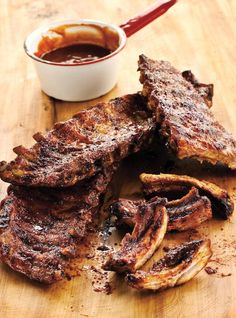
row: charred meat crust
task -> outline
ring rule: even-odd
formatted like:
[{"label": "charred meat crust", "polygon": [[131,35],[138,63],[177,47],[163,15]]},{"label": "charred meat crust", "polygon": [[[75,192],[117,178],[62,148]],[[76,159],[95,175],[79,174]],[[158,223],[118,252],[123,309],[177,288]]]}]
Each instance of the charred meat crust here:
[{"label": "charred meat crust", "polygon": [[46,283],[52,283],[67,276],[67,272],[71,259],[78,256],[79,248],[79,243],[87,233],[89,224],[90,224],[102,201],[102,195],[105,191],[113,173],[113,168],[108,171],[102,172],[88,180],[75,186],[64,189],[28,188],[20,186],[10,186],[8,190],[8,196],[2,201],[0,209],[0,259],[14,270],[27,276],[31,279]]},{"label": "charred meat crust", "polygon": [[213,84],[208,84],[200,83],[195,76],[191,71],[192,70],[187,70],[182,72],[182,76],[194,86],[194,87],[204,99],[206,103],[209,108],[212,106],[212,101],[214,93],[214,89]]},{"label": "charred meat crust", "polygon": [[126,224],[127,225],[131,227],[135,226],[135,218],[137,215],[140,208],[141,205],[142,207],[145,203],[145,200],[133,200],[122,198],[121,198],[116,201],[113,202],[109,207],[108,211],[110,216],[114,216],[117,218],[116,223],[117,226]]},{"label": "charred meat crust", "polygon": [[80,112],[71,119],[65,122],[56,123],[51,131],[44,136],[39,133],[35,134],[34,139],[38,142],[28,150],[21,145],[13,149],[18,155],[16,159],[7,164],[3,161],[0,165],[0,176],[2,180],[18,185],[31,186],[60,187],[72,186],[78,182],[93,175],[125,157],[131,153],[139,151],[141,147],[146,148],[153,136],[156,125],[152,116],[146,107],[146,103],[143,96],[139,94],[133,94],[114,99],[106,103],[100,103],[90,109],[86,110]]},{"label": "charred meat crust", "polygon": [[190,280],[200,271],[204,268],[212,255],[210,244],[210,240],[197,240],[186,243],[169,250],[165,256],[154,264],[150,271],[146,272],[140,270],[133,274],[127,274],[126,279],[129,286],[138,289],[163,290],[167,288],[183,284]]},{"label": "charred meat crust", "polygon": [[[169,217],[167,231],[183,231],[195,228],[205,221],[212,218],[211,202],[208,198],[204,196],[200,196],[198,190],[193,187],[186,195],[181,198],[176,200],[168,201],[166,205],[167,212]],[[117,201],[112,203],[109,209],[110,215],[114,215],[118,218],[116,224],[119,225],[125,224],[131,227],[135,226],[135,219],[139,209],[145,202],[151,202],[156,200],[156,197],[155,197],[148,201],[142,200],[136,200],[120,199]]]},{"label": "charred meat crust", "polygon": [[167,192],[189,191],[190,187],[195,187],[198,189],[200,196],[206,196],[211,201],[212,207],[212,211],[214,216],[226,219],[233,213],[234,208],[234,204],[227,191],[212,183],[207,181],[201,180],[185,175],[165,174],[153,175],[155,174],[148,174],[142,173],[140,177],[143,187],[145,194],[149,197],[155,196],[159,194],[164,191]]},{"label": "charred meat crust", "polygon": [[131,234],[127,233],[123,239],[119,250],[110,254],[108,259],[103,268],[106,270],[110,270],[120,272],[134,272],[139,268],[150,258],[161,243],[167,230],[168,217],[165,206],[166,200],[164,199],[156,198],[156,201],[151,203],[146,203],[141,206],[135,220],[135,225]]},{"label": "charred meat crust", "polygon": [[180,159],[187,158],[197,159],[201,162],[205,160],[213,164],[220,163],[234,169],[236,168],[236,142],[231,134],[227,132],[225,128],[217,122],[208,106],[212,93],[210,88],[204,88],[198,85],[192,75],[188,72],[181,73],[173,67],[169,62],[152,60],[144,55],[140,55],[139,59],[140,81],[143,85],[142,93],[148,100],[148,106],[156,116],[156,120],[160,125],[159,133],[167,140],[168,145]]}]

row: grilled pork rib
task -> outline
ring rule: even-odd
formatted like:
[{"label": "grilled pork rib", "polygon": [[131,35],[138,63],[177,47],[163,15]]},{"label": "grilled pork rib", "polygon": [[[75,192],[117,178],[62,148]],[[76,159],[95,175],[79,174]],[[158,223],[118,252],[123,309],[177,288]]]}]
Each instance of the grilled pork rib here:
[{"label": "grilled pork rib", "polygon": [[153,265],[150,271],[146,272],[140,270],[132,274],[127,274],[126,280],[129,286],[140,290],[144,289],[155,290],[162,290],[183,284],[190,280],[200,271],[204,268],[212,255],[210,244],[210,240],[198,240],[187,243],[181,245],[169,250],[165,256]]},{"label": "grilled pork rib", "polygon": [[[193,187],[187,194],[179,199],[175,200],[168,201],[166,205],[167,212],[169,217],[167,231],[183,231],[195,228],[205,221],[212,218],[211,202],[208,198],[204,196],[200,196],[198,190]],[[120,225],[125,224],[131,227],[135,226],[135,219],[140,207],[147,201],[143,200],[136,200],[120,199],[117,201],[112,203],[109,209],[111,215],[115,215],[117,218],[117,224]],[[155,202],[156,196],[147,202]]]},{"label": "grilled pork rib", "polygon": [[167,200],[163,199],[157,198],[151,203],[146,203],[141,206],[137,214],[134,228],[131,234],[127,233],[124,237],[121,243],[121,248],[117,251],[112,253],[103,267],[106,270],[121,272],[134,272],[144,264],[153,254],[161,243],[167,230],[168,217],[165,206]]},{"label": "grilled pork rib", "polygon": [[178,231],[183,231],[196,228],[202,223],[212,218],[212,214],[211,203],[209,199],[205,196],[200,196],[198,190],[193,187],[186,195],[179,199],[174,200],[167,202],[167,209],[169,217],[168,228],[168,232],[173,230]]},{"label": "grilled pork rib", "polygon": [[27,276],[31,279],[46,283],[52,283],[63,278],[67,275],[67,271],[71,258],[78,257],[79,247],[79,243],[87,233],[88,227],[92,220],[101,203],[102,195],[105,191],[111,179],[114,169],[110,169],[105,172],[101,172],[92,178],[72,187],[63,189],[31,188],[19,186],[10,186],[8,190],[8,195],[2,202],[0,208],[0,259],[14,270]]},{"label": "grilled pork rib", "polygon": [[91,176],[125,157],[129,154],[140,150],[140,148],[148,144],[155,130],[155,124],[153,119],[149,114],[142,96],[138,94],[133,94],[114,99],[107,103],[101,103],[88,110],[81,111],[71,119],[65,122],[55,124],[53,129],[44,136],[38,133],[34,135],[34,139],[38,142],[31,148],[27,149],[21,146],[15,148],[14,151],[18,154],[17,158],[8,164],[1,162],[0,176],[3,180],[17,185],[34,186],[59,187],[71,186],[82,180]]},{"label": "grilled pork rib", "polygon": [[178,192],[189,191],[192,187],[196,187],[201,195],[208,197],[211,202],[213,215],[221,218],[226,219],[233,213],[234,208],[234,204],[227,191],[212,183],[202,180],[201,181],[195,178],[186,175],[164,174],[155,175],[153,174],[148,174],[142,173],[140,177],[143,187],[145,193],[148,197],[152,196],[161,195],[161,193]]},{"label": "grilled pork rib", "polygon": [[210,87],[197,87],[193,76],[188,72],[182,73],[178,71],[168,62],[151,60],[142,54],[139,59],[140,81],[143,85],[143,95],[148,98],[148,106],[154,113],[157,121],[160,125],[159,133],[166,139],[169,146],[176,154],[178,158],[194,158],[201,162],[205,160],[213,164],[220,163],[225,165],[232,169],[236,169],[236,143],[231,134],[226,131],[223,126],[216,121],[211,111],[208,107],[211,103],[211,97],[212,93]]}]

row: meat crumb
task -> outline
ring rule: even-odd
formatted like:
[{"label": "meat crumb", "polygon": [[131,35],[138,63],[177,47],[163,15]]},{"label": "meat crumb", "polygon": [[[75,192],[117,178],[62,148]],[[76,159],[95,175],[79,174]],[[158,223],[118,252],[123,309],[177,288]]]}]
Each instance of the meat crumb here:
[{"label": "meat crumb", "polygon": [[102,251],[106,251],[110,249],[109,247],[105,245],[100,245],[102,246],[97,247],[97,250]]},{"label": "meat crumb", "polygon": [[[96,287],[95,286],[93,290],[96,292],[102,292],[108,295],[112,294],[113,290],[113,289],[112,285],[108,282],[107,282],[102,286]],[[95,285],[94,283],[93,286]]]},{"label": "meat crumb", "polygon": [[206,267],[205,268],[205,272],[209,275],[211,275],[217,273],[217,269],[219,268],[215,268],[215,269],[209,266],[208,266]]},{"label": "meat crumb", "polygon": [[168,252],[170,249],[170,247],[166,246],[164,246],[163,249],[164,252]]},{"label": "meat crumb", "polygon": [[221,273],[221,277],[227,277],[232,275],[232,273],[228,273],[228,274]]}]

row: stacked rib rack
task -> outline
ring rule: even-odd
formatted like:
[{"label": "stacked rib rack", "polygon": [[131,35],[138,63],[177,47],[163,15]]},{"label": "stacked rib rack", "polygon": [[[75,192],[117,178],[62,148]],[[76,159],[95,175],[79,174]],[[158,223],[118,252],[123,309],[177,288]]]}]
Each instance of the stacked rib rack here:
[{"label": "stacked rib rack", "polygon": [[119,164],[120,160],[130,154],[146,148],[154,135],[155,123],[145,104],[142,95],[134,94],[112,100],[107,103],[102,103],[86,111],[82,111],[66,122],[55,124],[53,129],[44,136],[38,133],[33,137],[38,141],[32,148],[26,149],[21,146],[14,149],[18,156],[14,161],[5,166],[1,174],[2,179],[12,183],[8,190],[8,196],[1,202],[0,227],[0,256],[1,260],[15,270],[20,272],[32,279],[47,283],[51,283],[68,275],[67,270],[71,259],[77,257],[78,253],[79,243],[87,233],[88,227],[102,203],[102,198],[113,175]]},{"label": "stacked rib rack", "polygon": [[[90,109],[80,112],[68,121],[56,124],[45,136],[40,133],[33,135],[37,143],[29,149],[19,146],[13,149],[18,156],[11,163],[2,162],[0,166],[0,178],[10,184],[7,197],[0,204],[0,259],[13,269],[41,282],[52,283],[67,276],[71,259],[78,257],[80,241],[84,238],[93,219],[102,204],[102,199],[109,183],[121,160],[131,154],[149,148],[155,134],[161,137],[178,158],[193,158],[201,161],[206,160],[213,164],[220,163],[234,169],[236,165],[236,143],[233,138],[215,119],[209,108],[212,104],[213,86],[199,83],[190,71],[179,72],[167,62],[158,62],[141,55],[139,60],[140,80],[143,85],[142,93],[128,95],[98,104]],[[233,203],[226,191],[213,184],[186,176],[168,175],[152,175],[142,174],[140,178],[144,188],[144,199],[137,201],[121,199],[111,205],[110,213],[115,215],[119,224],[127,224],[134,229],[131,234],[126,234],[119,250],[111,254],[103,268],[125,273],[129,286],[141,289],[145,288],[157,290],[181,284],[189,280],[203,268],[211,256],[210,240],[192,241],[169,251],[164,258],[158,261],[149,272],[140,271],[141,267],[153,254],[161,243],[167,231],[182,231],[194,228],[216,215],[226,219],[233,213]],[[176,192],[185,193],[175,200],[168,200],[168,193]]]}]

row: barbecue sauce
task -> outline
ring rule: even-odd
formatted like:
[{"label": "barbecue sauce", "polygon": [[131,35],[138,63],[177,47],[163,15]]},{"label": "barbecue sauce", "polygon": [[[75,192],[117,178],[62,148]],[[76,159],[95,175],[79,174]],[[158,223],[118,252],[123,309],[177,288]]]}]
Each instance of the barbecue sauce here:
[{"label": "barbecue sauce", "polygon": [[100,58],[110,54],[112,51],[107,48],[92,44],[74,44],[76,45],[72,45],[56,49],[50,52],[44,54],[40,57],[44,60],[60,63],[73,64],[90,61],[96,60]]},{"label": "barbecue sauce", "polygon": [[68,24],[64,25],[60,25],[50,29],[45,33],[43,33],[41,39],[38,44],[37,50],[34,55],[46,61],[65,64],[76,64],[95,60],[108,55],[116,50],[119,46],[119,34],[112,29],[106,26],[105,27],[94,24]]}]

